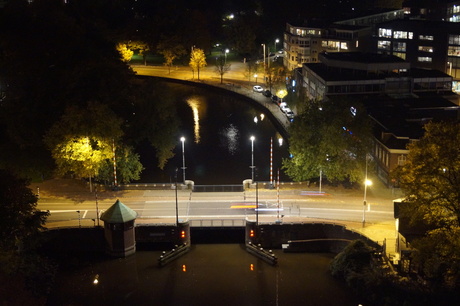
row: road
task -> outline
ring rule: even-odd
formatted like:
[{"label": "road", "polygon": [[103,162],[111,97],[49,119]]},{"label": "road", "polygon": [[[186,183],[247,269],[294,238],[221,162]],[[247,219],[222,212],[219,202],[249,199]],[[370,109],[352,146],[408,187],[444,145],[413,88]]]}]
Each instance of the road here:
[{"label": "road", "polygon": [[[266,217],[270,216],[276,218],[281,215],[287,217],[299,217],[351,221],[357,222],[362,221],[364,211],[366,221],[370,223],[393,221],[393,209],[391,199],[387,197],[368,197],[368,209],[364,210],[363,198],[355,193],[349,194],[318,193],[298,190],[281,190],[278,195],[276,190],[236,192],[192,192],[178,189],[177,198],[178,214],[180,218],[190,220],[207,218],[212,219],[226,218],[239,219],[254,218],[256,201],[260,204],[258,214]],[[96,219],[96,210],[100,214],[109,208],[116,200],[115,198],[99,198],[96,205],[96,198],[85,198],[41,197],[38,203],[38,209],[51,211],[48,222]],[[129,192],[118,192],[120,201],[138,213],[138,219],[170,219],[176,217],[176,198],[174,190],[140,190]]]}]

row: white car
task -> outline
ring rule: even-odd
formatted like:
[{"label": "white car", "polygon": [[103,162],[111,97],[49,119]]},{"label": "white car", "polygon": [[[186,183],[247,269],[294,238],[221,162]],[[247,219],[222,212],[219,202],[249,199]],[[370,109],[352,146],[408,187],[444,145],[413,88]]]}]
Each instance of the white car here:
[{"label": "white car", "polygon": [[253,87],[253,91],[257,92],[261,92],[260,93],[264,91],[264,90],[261,86],[257,85]]},{"label": "white car", "polygon": [[288,108],[285,112],[286,116],[290,119],[293,119],[294,118],[294,114],[293,111]]}]

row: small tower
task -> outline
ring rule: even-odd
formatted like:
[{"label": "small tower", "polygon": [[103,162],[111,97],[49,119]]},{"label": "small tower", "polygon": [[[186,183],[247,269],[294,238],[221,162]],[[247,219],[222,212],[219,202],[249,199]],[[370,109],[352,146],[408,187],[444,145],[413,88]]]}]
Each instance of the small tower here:
[{"label": "small tower", "polygon": [[136,212],[125,205],[117,199],[117,201],[108,209],[102,214],[100,219],[104,221],[104,228],[106,244],[106,251],[109,255],[117,257],[125,257],[135,253],[135,237],[134,222],[137,216]]}]

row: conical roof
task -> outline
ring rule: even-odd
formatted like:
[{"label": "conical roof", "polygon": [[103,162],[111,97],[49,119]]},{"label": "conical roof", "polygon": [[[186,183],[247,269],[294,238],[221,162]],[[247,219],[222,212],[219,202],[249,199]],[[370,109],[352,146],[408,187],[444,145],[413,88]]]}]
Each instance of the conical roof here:
[{"label": "conical roof", "polygon": [[102,214],[100,219],[108,223],[123,223],[134,220],[137,216],[136,212],[125,205],[117,199],[117,201],[109,208]]}]

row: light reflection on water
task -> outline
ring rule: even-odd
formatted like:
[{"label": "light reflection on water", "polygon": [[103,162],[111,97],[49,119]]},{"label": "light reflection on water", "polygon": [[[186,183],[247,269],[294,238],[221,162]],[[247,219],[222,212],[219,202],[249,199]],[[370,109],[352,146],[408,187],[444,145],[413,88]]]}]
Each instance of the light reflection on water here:
[{"label": "light reflection on water", "polygon": [[[347,289],[345,284],[331,277],[328,267],[333,254],[284,253],[280,250],[274,250],[275,255],[279,257],[279,266],[271,266],[245,251],[243,244],[201,244],[193,246],[190,252],[162,268],[157,267],[157,260],[162,251],[143,251],[124,259],[110,259],[80,267],[76,270],[59,275],[54,293],[49,301],[49,305],[210,305],[358,305],[356,297]],[[98,282],[94,284],[96,274]]]},{"label": "light reflection on water", "polygon": [[186,101],[192,110],[194,126],[193,125],[195,143],[200,143],[200,117],[199,112],[201,104],[200,101],[201,97],[197,96],[193,96],[186,100]]},{"label": "light reflection on water", "polygon": [[233,155],[237,153],[239,149],[239,143],[240,139],[239,135],[239,131],[237,127],[233,124],[231,122],[227,127],[223,127],[223,128],[220,133],[221,135],[221,146],[228,151],[229,154]]}]

